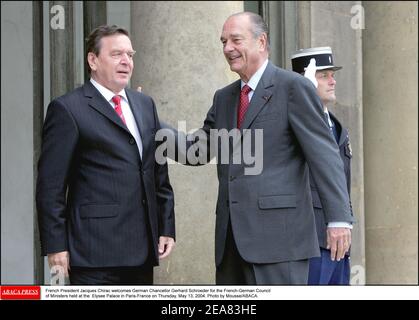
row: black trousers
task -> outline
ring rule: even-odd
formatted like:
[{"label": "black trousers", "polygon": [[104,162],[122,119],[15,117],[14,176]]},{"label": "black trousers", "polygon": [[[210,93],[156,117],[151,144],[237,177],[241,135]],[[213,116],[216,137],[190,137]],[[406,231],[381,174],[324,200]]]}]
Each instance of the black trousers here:
[{"label": "black trousers", "polygon": [[152,257],[153,251],[151,233],[149,224],[147,219],[148,234],[147,232],[148,244],[148,256],[145,263],[140,266],[106,267],[92,268],[72,266],[69,272],[70,285],[153,285],[153,266]]},{"label": "black trousers", "polygon": [[220,265],[216,269],[216,284],[219,285],[307,285],[309,266],[309,259],[283,262],[263,264],[249,263],[243,259],[238,251],[234,238],[230,222],[229,222],[223,259]]},{"label": "black trousers", "polygon": [[153,268],[150,264],[137,267],[117,267],[97,268],[71,267],[69,274],[71,285],[153,285]]}]

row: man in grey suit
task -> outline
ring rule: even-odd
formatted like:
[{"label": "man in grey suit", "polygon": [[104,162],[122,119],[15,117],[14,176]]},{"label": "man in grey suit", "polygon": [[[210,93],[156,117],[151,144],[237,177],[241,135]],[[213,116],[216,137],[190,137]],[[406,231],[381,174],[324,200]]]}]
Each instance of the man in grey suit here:
[{"label": "man in grey suit", "polygon": [[[329,132],[322,110],[322,105],[311,82],[302,76],[279,68],[268,61],[268,32],[266,24],[260,16],[252,13],[245,12],[232,15],[225,22],[221,36],[224,54],[231,70],[237,73],[241,79],[216,92],[202,129],[186,139],[197,143],[188,143],[188,155],[197,153],[201,160],[206,157],[204,145],[217,145],[219,190],[216,211],[215,251],[217,284],[229,285],[292,284],[307,284],[309,258],[320,255],[315,225],[309,181],[309,166],[317,184],[327,221],[340,221],[351,222],[352,218],[342,163],[337,146]],[[332,254],[342,258],[350,245],[350,233],[345,229],[331,230],[330,242]],[[216,129],[236,133],[231,135],[233,142],[217,144],[218,138],[213,136]],[[261,170],[251,171],[248,164],[244,162],[246,150],[250,150],[256,162],[261,162]],[[220,157],[225,150],[225,145],[229,145],[227,158]],[[236,161],[238,156],[243,151],[243,161]],[[177,157],[182,152],[178,147]]]}]

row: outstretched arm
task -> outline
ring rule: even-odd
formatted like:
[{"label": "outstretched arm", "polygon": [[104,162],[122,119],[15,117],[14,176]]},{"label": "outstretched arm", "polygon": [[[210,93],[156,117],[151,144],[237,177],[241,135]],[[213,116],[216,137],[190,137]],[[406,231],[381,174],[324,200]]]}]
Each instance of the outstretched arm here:
[{"label": "outstretched arm", "polygon": [[[180,131],[163,121],[159,121],[160,129],[156,135],[156,141],[163,141],[158,151],[158,155],[163,155],[182,164],[192,166],[197,166],[206,164],[211,161],[213,156],[210,153],[210,129],[214,128],[215,110],[213,106],[209,111],[205,120],[203,128],[199,129],[192,133],[188,134],[182,131]],[[137,87],[137,91],[142,92],[142,87]]]}]

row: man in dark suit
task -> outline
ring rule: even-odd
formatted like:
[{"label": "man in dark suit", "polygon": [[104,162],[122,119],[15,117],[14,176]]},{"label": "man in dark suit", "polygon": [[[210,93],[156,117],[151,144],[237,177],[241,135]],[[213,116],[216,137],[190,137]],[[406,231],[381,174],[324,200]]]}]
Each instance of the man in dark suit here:
[{"label": "man in dark suit", "polygon": [[[322,105],[311,82],[301,75],[278,68],[268,61],[268,32],[266,24],[259,15],[246,12],[230,16],[224,24],[221,36],[224,54],[231,70],[237,73],[241,79],[216,92],[202,129],[188,137],[187,141],[197,141],[188,145],[188,164],[196,164],[190,156],[196,153],[201,160],[209,154],[205,149],[208,143],[218,151],[218,170],[219,190],[216,211],[215,251],[217,284],[271,284],[307,284],[309,258],[320,255],[316,232],[309,181],[308,165],[318,183],[320,197],[328,221],[352,221],[342,162],[336,145],[323,118]],[[332,228],[331,248],[337,257],[342,258],[350,245],[350,233]],[[217,129],[231,134],[224,143],[218,143]],[[249,151],[255,160],[253,168],[244,159],[237,161]],[[222,159],[225,146],[229,146],[227,156]],[[183,148],[177,148],[178,158]],[[178,137],[180,141],[185,141],[185,137]],[[172,130],[172,134],[183,135]],[[172,153],[169,145],[168,156]]]},{"label": "man in dark suit", "polygon": [[94,30],[87,39],[87,63],[92,79],[81,87],[54,100],[49,105],[43,129],[42,153],[38,164],[37,203],[43,255],[48,255],[49,266],[59,266],[65,274],[69,273],[71,284],[153,284],[153,266],[158,265],[158,260],[169,255],[174,245],[175,231],[173,192],[169,180],[167,166],[155,162],[155,133],[160,127],[154,102],[150,97],[126,88],[132,74],[134,52],[127,30],[114,26],[101,26]]},{"label": "man in dark suit", "polygon": [[[330,128],[330,131],[336,142],[339,148],[340,155],[343,162],[348,194],[350,194],[351,182],[351,175],[350,166],[352,155],[348,131],[341,124],[335,116],[326,108],[336,102],[335,88],[336,84],[335,76],[335,72],[343,68],[334,65],[332,51],[330,47],[317,47],[297,51],[291,58],[293,71],[303,74],[312,81],[322,102],[326,121]],[[310,259],[309,273],[308,285],[349,285],[350,279],[350,268],[349,249],[342,259],[332,257],[328,245],[328,229],[331,227],[353,229],[350,223],[327,221],[323,210],[315,180],[311,175],[310,179],[317,232],[321,253],[321,257],[315,257]]]}]

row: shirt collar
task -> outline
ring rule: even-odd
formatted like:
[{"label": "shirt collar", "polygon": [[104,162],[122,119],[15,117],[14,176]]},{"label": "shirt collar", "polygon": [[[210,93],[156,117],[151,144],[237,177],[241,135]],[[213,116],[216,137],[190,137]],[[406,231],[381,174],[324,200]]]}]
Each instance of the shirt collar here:
[{"label": "shirt collar", "polygon": [[333,126],[333,123],[330,116],[329,112],[327,108],[325,108],[324,112],[326,116],[330,127]]},{"label": "shirt collar", "polygon": [[[94,86],[109,103],[115,95],[116,94],[102,85],[100,84],[92,78],[90,78],[90,81]],[[128,101],[126,94],[125,89],[123,89],[117,94],[119,95],[125,99],[125,101]]]},{"label": "shirt collar", "polygon": [[247,84],[253,91],[255,90],[266,68],[268,63],[268,59],[266,59],[264,63],[262,65],[253,75],[246,84],[244,81],[241,81],[241,88],[243,88],[243,86]]}]

